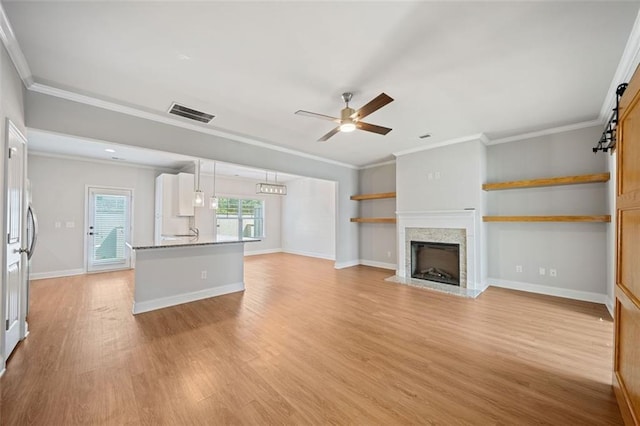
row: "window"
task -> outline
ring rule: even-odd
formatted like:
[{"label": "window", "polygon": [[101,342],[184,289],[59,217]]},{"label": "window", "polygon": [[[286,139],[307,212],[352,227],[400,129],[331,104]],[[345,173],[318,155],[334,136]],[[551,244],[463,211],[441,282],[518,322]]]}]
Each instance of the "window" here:
[{"label": "window", "polygon": [[217,226],[217,233],[219,237],[238,238],[245,237],[260,238],[264,237],[264,201],[253,199],[244,199],[226,198],[220,197],[218,209],[216,214]]}]

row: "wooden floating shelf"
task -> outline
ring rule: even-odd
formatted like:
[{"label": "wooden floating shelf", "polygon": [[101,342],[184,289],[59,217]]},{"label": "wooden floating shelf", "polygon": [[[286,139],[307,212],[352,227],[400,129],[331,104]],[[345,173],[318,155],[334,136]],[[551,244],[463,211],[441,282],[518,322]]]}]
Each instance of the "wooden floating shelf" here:
[{"label": "wooden floating shelf", "polygon": [[592,215],[590,216],[483,216],[483,221],[486,222],[611,222],[611,215]]},{"label": "wooden floating shelf", "polygon": [[507,189],[522,188],[544,187],[548,186],[567,185],[593,183],[598,183],[607,182],[610,178],[610,173],[601,173],[599,174],[594,174],[571,176],[557,177],[528,180],[511,181],[505,182],[489,183],[483,184],[482,189],[486,191]]},{"label": "wooden floating shelf", "polygon": [[396,218],[350,218],[351,222],[364,223],[396,223]]},{"label": "wooden floating shelf", "polygon": [[386,193],[364,194],[356,195],[352,195],[349,199],[357,201],[366,200],[382,199],[389,198],[396,198],[396,192],[390,192]]}]

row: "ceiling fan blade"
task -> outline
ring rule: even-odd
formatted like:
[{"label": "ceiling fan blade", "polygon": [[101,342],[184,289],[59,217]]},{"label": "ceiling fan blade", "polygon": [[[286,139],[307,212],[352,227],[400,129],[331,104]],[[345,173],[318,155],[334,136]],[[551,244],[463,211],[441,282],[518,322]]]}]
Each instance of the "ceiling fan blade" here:
[{"label": "ceiling fan blade", "polygon": [[340,119],[338,118],[325,115],[302,110],[299,110],[294,113],[296,114],[313,118],[317,118],[335,122],[339,123]]},{"label": "ceiling fan blade", "polygon": [[352,114],[351,118],[356,119],[361,119],[376,111],[386,105],[393,101],[394,99],[382,92],[381,94]]},{"label": "ceiling fan blade", "polygon": [[358,122],[357,121],[356,126],[358,129],[383,135],[386,135],[393,129],[389,128],[375,125],[367,123],[362,122]]},{"label": "ceiling fan blade", "polygon": [[318,142],[322,142],[326,141],[340,131],[340,129],[341,128],[337,127],[335,128],[323,136],[319,139],[318,138]]}]

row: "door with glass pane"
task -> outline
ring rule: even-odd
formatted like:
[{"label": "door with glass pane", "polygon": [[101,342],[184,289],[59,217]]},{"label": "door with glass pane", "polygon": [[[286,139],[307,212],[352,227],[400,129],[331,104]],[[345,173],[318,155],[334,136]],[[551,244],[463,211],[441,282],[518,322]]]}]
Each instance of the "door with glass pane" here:
[{"label": "door with glass pane", "polygon": [[130,268],[130,250],[125,243],[130,242],[131,230],[131,219],[132,191],[125,189],[112,189],[93,187],[88,187],[86,245],[87,271],[92,272]]}]

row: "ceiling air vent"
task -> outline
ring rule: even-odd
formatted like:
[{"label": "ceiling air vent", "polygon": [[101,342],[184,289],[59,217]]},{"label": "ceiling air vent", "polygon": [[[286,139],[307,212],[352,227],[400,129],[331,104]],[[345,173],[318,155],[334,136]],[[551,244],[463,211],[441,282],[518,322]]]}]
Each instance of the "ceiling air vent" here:
[{"label": "ceiling air vent", "polygon": [[214,115],[195,110],[191,108],[178,104],[174,102],[171,106],[168,112],[175,115],[194,120],[204,123],[208,123],[215,117]]}]

